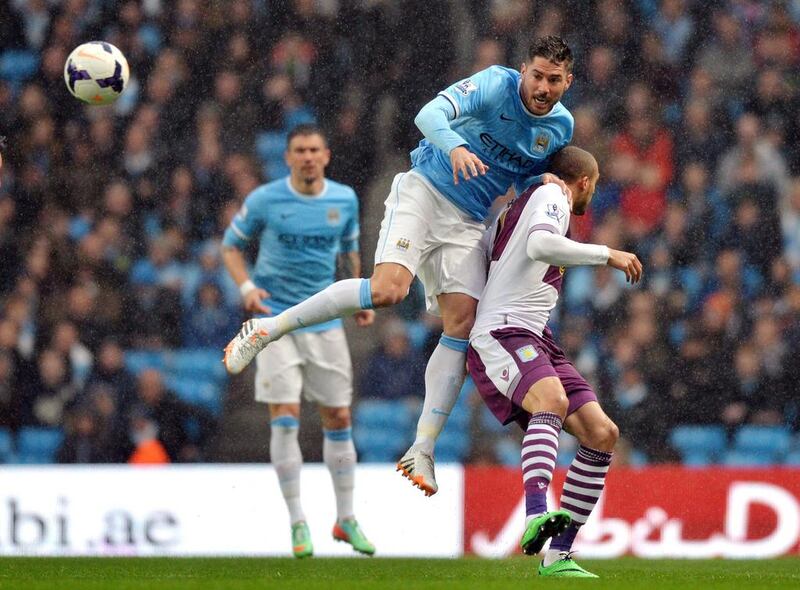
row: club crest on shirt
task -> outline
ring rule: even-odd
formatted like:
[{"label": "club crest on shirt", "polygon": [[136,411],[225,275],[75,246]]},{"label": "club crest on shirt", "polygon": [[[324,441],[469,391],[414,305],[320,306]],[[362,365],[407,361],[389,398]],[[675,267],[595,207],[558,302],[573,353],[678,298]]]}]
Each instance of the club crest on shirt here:
[{"label": "club crest on shirt", "polygon": [[549,203],[546,208],[546,215],[551,218],[559,222],[561,222],[565,215],[565,213],[559,208],[558,204],[554,203]]},{"label": "club crest on shirt", "polygon": [[515,350],[515,352],[522,362],[529,362],[533,360],[539,356],[533,345],[529,344]]},{"label": "club crest on shirt", "polygon": [[540,133],[537,137],[532,147],[532,152],[539,154],[545,154],[547,151],[549,146],[550,140],[549,136],[544,133]]},{"label": "club crest on shirt", "polygon": [[454,87],[465,96],[466,96],[473,92],[477,90],[478,88],[469,78],[459,83]]},{"label": "club crest on shirt", "polygon": [[341,217],[340,210],[337,208],[329,208],[327,211],[327,223],[332,226],[335,226],[339,224]]},{"label": "club crest on shirt", "polygon": [[397,242],[396,247],[400,250],[407,251],[410,247],[410,240],[406,238],[400,238]]}]

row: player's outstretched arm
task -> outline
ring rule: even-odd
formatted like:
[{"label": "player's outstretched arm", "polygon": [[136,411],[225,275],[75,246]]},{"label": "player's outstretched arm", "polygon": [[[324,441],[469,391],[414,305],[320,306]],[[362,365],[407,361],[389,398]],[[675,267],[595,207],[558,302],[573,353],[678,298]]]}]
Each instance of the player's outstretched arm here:
[{"label": "player's outstretched arm", "polygon": [[610,249],[603,245],[579,243],[564,236],[545,229],[536,229],[529,234],[526,250],[529,258],[555,266],[607,265],[610,254]]},{"label": "player's outstretched arm", "polygon": [[627,282],[634,284],[641,280],[643,273],[643,265],[635,254],[619,250],[609,249],[608,265],[625,273]]},{"label": "player's outstretched arm", "polygon": [[245,258],[243,253],[237,248],[230,246],[223,245],[222,250],[222,259],[226,268],[239,287],[242,298],[243,308],[250,313],[271,313],[271,309],[261,302],[270,296],[266,290],[257,287],[249,277]]}]

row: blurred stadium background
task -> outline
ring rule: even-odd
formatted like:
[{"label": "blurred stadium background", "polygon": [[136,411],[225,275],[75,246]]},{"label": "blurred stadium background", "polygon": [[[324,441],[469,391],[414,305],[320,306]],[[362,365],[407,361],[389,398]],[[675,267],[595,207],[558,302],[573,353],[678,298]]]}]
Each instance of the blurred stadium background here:
[{"label": "blurred stadium background", "polygon": [[[282,158],[287,131],[299,123],[315,121],[328,131],[334,157],[328,176],[355,187],[362,201],[362,251],[369,266],[390,178],[407,165],[407,154],[420,138],[412,119],[419,108],[448,83],[495,63],[518,67],[533,36],[560,33],[576,52],[575,82],[564,98],[576,121],[574,143],[597,154],[603,176],[590,213],[572,228],[578,239],[620,245],[638,254],[647,268],[643,285],[632,290],[606,269],[570,269],[554,330],[623,432],[615,463],[655,473],[690,465],[713,479],[723,468],[763,468],[737,472],[788,484],[797,503],[800,496],[800,249],[800,2],[664,0],[531,1],[519,0],[175,0],[12,0],[0,3],[0,134],[8,135],[0,191],[0,463],[30,465],[138,462],[147,452],[139,443],[153,422],[171,463],[262,463],[268,460],[267,410],[252,402],[252,372],[229,380],[220,361],[222,348],[241,322],[238,291],[220,264],[218,240],[241,201],[256,185],[287,173]],[[392,463],[410,442],[421,398],[424,363],[441,330],[416,291],[400,307],[382,313],[367,337],[350,338],[357,380],[354,430],[361,462]],[[437,448],[437,461],[471,466],[518,466],[520,433],[499,427],[468,384]],[[125,53],[133,75],[128,90],[112,108],[86,108],[68,95],[61,72],[70,49],[92,38],[108,40]],[[321,460],[321,437],[313,410],[303,415],[302,444],[306,461]],[[574,450],[566,436],[559,463],[567,465]],[[380,482],[412,495],[400,477]],[[23,472],[0,470],[4,482]],[[786,550],[796,551],[800,529]]]}]

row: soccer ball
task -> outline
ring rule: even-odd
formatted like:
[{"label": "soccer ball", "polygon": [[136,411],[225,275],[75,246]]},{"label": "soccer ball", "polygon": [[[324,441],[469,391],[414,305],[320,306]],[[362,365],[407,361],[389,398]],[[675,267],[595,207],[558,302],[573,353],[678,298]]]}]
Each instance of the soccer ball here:
[{"label": "soccer ball", "polygon": [[126,59],[120,50],[109,43],[101,41],[93,41],[78,46],[68,57],[65,65],[64,76],[67,87],[70,93],[77,98],[91,105],[105,105],[113,103],[123,91],[129,79],[129,67]]}]

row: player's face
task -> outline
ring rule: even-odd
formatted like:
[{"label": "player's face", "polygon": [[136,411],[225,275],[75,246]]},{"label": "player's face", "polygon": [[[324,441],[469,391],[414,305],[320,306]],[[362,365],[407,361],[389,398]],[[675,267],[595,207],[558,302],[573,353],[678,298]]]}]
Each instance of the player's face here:
[{"label": "player's face", "polygon": [[589,206],[595,191],[597,183],[599,179],[599,170],[595,169],[593,176],[585,178],[585,183],[577,198],[573,198],[572,214],[580,216],[585,214]]},{"label": "player's face", "polygon": [[561,98],[572,82],[574,76],[566,71],[565,63],[557,64],[543,57],[537,56],[533,60],[523,64],[521,68],[522,80],[520,91],[521,97],[528,110],[536,115],[546,115]]},{"label": "player's face", "polygon": [[324,171],[330,160],[330,152],[322,136],[315,134],[299,135],[294,137],[289,144],[285,157],[287,165],[291,170],[293,176],[309,184],[321,179],[324,175]]}]

